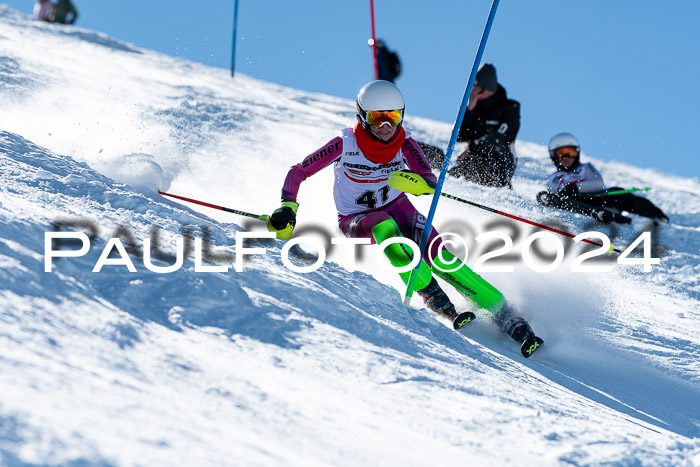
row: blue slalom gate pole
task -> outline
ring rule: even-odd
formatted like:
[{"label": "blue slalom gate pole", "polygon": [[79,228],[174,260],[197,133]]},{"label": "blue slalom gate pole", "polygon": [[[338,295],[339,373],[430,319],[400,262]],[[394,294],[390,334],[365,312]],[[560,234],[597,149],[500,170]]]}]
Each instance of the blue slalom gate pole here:
[{"label": "blue slalom gate pole", "polygon": [[234,0],[233,28],[232,39],[232,46],[231,69],[231,77],[234,78],[235,68],[235,54],[237,31],[238,7],[238,0]]},{"label": "blue slalom gate pole", "polygon": [[[460,107],[457,118],[454,123],[444,162],[443,163],[434,194],[424,230],[419,244],[420,256],[422,259],[432,227],[432,223],[433,219],[441,193],[443,184],[450,161],[459,130],[461,126],[466,110],[469,98],[477,72],[494,19],[499,0],[493,0],[472,68],[467,85]],[[410,305],[416,282],[420,265],[420,260],[417,265],[411,272],[404,301],[405,306]]]}]

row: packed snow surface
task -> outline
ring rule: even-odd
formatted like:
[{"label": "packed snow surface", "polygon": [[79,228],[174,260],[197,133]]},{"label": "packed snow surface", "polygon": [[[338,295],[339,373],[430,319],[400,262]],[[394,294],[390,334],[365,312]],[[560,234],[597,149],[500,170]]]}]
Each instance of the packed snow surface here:
[{"label": "packed snow surface", "polygon": [[[522,261],[526,238],[538,229],[444,198],[438,206],[435,226],[466,238],[470,266],[488,249],[473,239],[478,235],[499,230],[515,241],[508,257],[514,271],[481,273],[500,289],[546,341],[529,361],[499,332],[488,313],[476,309],[478,320],[459,334],[427,312],[414,296],[413,309],[402,306],[402,282],[375,259],[376,246],[363,247],[356,265],[347,246],[336,246],[318,270],[296,273],[282,262],[282,241],[241,236],[265,234],[265,226],[256,220],[162,197],[157,189],[252,213],[268,214],[279,205],[280,189],[288,168],[354,122],[353,100],[295,90],[158,54],[90,30],[35,22],[15,11],[0,5],[0,418],[0,465],[48,464],[85,465],[525,465],[700,465],[700,181],[585,155],[602,171],[608,185],[653,187],[648,196],[668,214],[672,223],[655,227],[641,218],[619,229],[539,207],[533,199],[551,169],[545,147],[518,140],[520,159],[512,191],[485,188],[448,177],[445,192],[574,233],[595,230],[606,233],[623,250],[647,229],[660,262],[645,273],[643,266],[618,264],[614,254],[584,264],[610,267],[607,272],[571,272],[573,262],[588,249],[561,237],[566,259],[551,272],[537,272]],[[332,170],[328,169],[302,184],[297,234],[326,242],[340,236],[331,194]],[[405,125],[417,139],[446,147],[451,125],[411,116],[409,101]],[[82,256],[46,259],[46,235],[53,231],[82,232],[87,240],[63,240],[62,251],[89,250]],[[291,262],[308,267],[320,251],[309,244],[291,249]],[[448,289],[460,311],[472,305]],[[413,198],[413,202],[427,214],[430,198]],[[237,272],[234,258],[249,249]],[[491,251],[503,244],[491,239]],[[179,249],[187,253],[180,266]]]}]

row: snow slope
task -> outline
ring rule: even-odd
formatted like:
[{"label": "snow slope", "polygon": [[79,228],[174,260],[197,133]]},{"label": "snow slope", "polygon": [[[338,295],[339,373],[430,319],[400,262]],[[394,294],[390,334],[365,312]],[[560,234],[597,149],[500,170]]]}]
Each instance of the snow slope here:
[{"label": "snow slope", "polygon": [[[279,203],[279,190],[288,168],[354,121],[352,100],[293,90],[211,68],[146,51],[97,32],[34,22],[16,11],[0,5],[0,314],[0,464],[199,465],[423,465],[457,461],[481,465],[541,464],[700,465],[700,306],[700,181],[592,158],[610,185],[654,187],[648,196],[672,218],[653,232],[654,252],[662,261],[649,272],[608,261],[610,273],[571,273],[571,261],[584,250],[567,242],[567,260],[552,273],[536,273],[518,261],[512,273],[484,273],[526,316],[547,342],[537,356],[525,361],[484,312],[461,335],[422,310],[402,307],[399,280],[373,262],[375,247],[367,247],[356,271],[340,248],[315,273],[299,274],[282,265],[281,242],[264,239],[238,243],[236,233],[265,231],[256,221],[205,208],[173,202],[154,193],[155,188],[255,213],[270,213]],[[512,193],[448,179],[444,191],[539,222],[557,223],[575,233],[593,228],[587,219],[543,210],[533,200],[550,168],[544,147],[518,141],[520,160]],[[436,226],[465,235],[471,265],[480,253],[473,236],[501,228],[514,238],[516,256],[532,229],[448,200],[439,202]],[[331,195],[331,170],[303,183],[297,234],[339,237]],[[86,256],[53,260],[52,272],[44,272],[45,233],[58,229],[89,233],[94,241]],[[177,271],[160,275],[145,268],[143,243],[153,235],[162,253],[153,263],[165,268],[181,240],[190,254]],[[406,126],[420,139],[446,147],[451,125],[408,116]],[[193,239],[208,236],[226,272],[196,272]],[[119,237],[128,247],[135,271],[111,263],[92,273],[110,237]],[[616,245],[628,245],[648,224],[638,219],[614,233],[606,226],[592,226],[611,235]],[[241,247],[266,248],[267,254],[248,256],[242,272],[232,270],[233,254]],[[294,262],[309,263],[309,254],[296,250]],[[427,213],[430,199],[419,198],[414,203]],[[460,309],[470,304],[450,292]]]}]

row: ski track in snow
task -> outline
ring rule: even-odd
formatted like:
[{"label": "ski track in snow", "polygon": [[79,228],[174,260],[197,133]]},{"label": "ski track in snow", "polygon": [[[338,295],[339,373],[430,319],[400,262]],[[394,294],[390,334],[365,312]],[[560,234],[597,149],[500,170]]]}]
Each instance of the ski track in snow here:
[{"label": "ski track in snow", "polygon": [[[189,246],[208,229],[215,255],[233,257],[237,231],[265,231],[256,221],[159,197],[155,188],[259,214],[271,212],[279,203],[279,190],[288,168],[355,120],[352,100],[294,90],[216,69],[154,53],[90,30],[39,23],[0,5],[0,264],[0,464],[193,465],[424,465],[467,460],[477,465],[510,465],[534,462],[543,465],[700,465],[700,340],[697,333],[700,314],[700,182],[585,155],[600,169],[609,185],[654,187],[648,196],[671,216],[671,224],[654,229],[655,254],[663,259],[650,273],[612,263],[611,273],[570,273],[571,261],[584,250],[565,242],[568,257],[554,273],[537,273],[521,265],[511,273],[484,273],[521,311],[547,343],[531,360],[524,360],[484,312],[460,335],[426,312],[402,307],[399,279],[374,263],[374,247],[367,248],[353,273],[344,252],[336,249],[318,271],[304,275],[290,271],[280,261],[282,242],[255,239],[244,246],[267,249],[267,254],[250,256],[243,272],[196,272],[191,254],[176,273],[156,274],[143,266],[143,242],[157,227],[163,259],[152,260],[160,267],[173,263],[178,238]],[[443,190],[501,210],[578,233],[594,228],[612,236],[616,246],[630,244],[648,224],[642,219],[614,231],[578,216],[546,211],[533,201],[550,169],[545,147],[518,140],[520,158],[512,193],[448,179]],[[470,237],[503,228],[514,238],[516,255],[531,229],[448,200],[440,200],[435,226]],[[297,233],[339,235],[331,193],[332,172],[329,168],[302,185]],[[44,236],[60,223],[93,236],[90,251],[82,257],[55,259],[51,272],[44,272]],[[136,272],[113,264],[91,273],[110,236],[120,236],[129,247]],[[405,123],[418,139],[446,147],[450,125],[409,115]],[[468,264],[479,256],[479,246],[471,241]],[[412,199],[427,214],[429,198]],[[294,262],[309,262],[309,254],[296,251]],[[459,309],[470,305],[448,290]]]}]

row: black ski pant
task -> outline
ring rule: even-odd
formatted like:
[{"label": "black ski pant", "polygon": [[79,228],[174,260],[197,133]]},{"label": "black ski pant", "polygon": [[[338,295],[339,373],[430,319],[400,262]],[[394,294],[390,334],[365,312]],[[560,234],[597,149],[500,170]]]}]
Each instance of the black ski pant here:
[{"label": "black ski pant", "polygon": [[[668,217],[659,208],[646,198],[629,193],[612,195],[596,197],[586,198],[586,202],[597,206],[615,208],[622,212],[623,211],[655,219]],[[613,191],[622,190],[622,188],[614,187],[606,191]]]},{"label": "black ski pant", "polygon": [[[611,208],[616,209],[621,212],[625,211],[654,219],[667,219],[666,215],[648,199],[629,193],[605,196],[560,196],[552,193],[542,192],[537,195],[538,202],[546,206],[578,213],[595,217],[598,210],[602,208]],[[613,191],[622,190],[622,188],[614,187],[606,191]]]},{"label": "black ski pant", "polygon": [[440,170],[444,162],[446,156],[443,150],[436,146],[426,143],[418,141],[420,147],[427,159],[431,168],[433,169]]},{"label": "black ski pant", "polygon": [[515,159],[510,149],[509,145],[504,142],[495,144],[491,144],[488,142],[484,142],[470,149],[469,156],[466,161],[450,170],[450,175],[457,177],[462,176],[475,183],[487,186],[512,188],[511,181],[515,171]]}]

